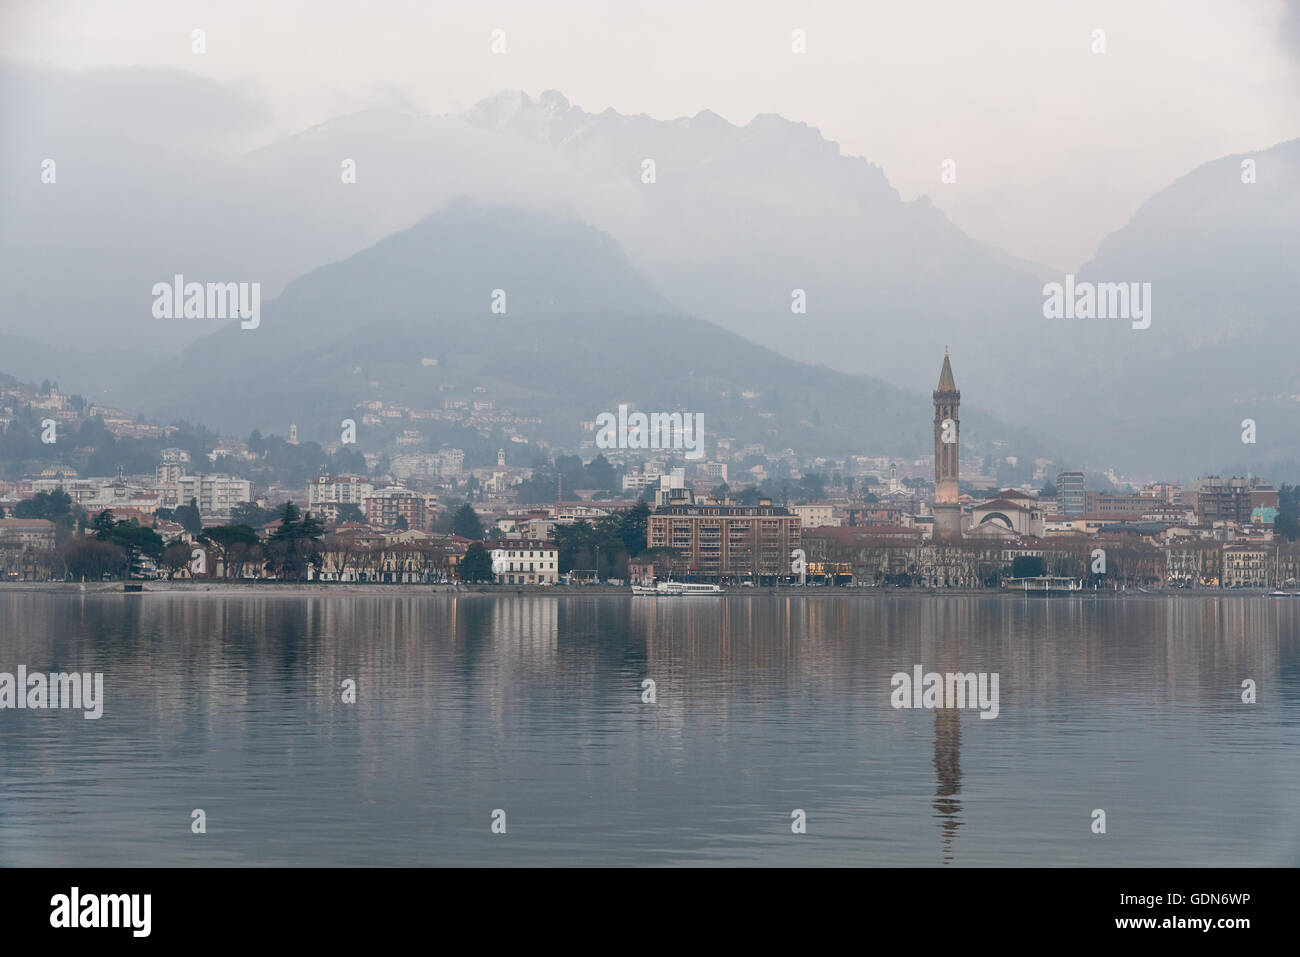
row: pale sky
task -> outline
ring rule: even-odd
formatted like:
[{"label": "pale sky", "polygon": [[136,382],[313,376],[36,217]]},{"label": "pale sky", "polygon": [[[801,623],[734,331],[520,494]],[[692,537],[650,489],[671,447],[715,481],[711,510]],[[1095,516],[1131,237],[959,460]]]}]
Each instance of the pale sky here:
[{"label": "pale sky", "polygon": [[[456,112],[501,89],[560,90],[575,106],[669,119],[709,109],[741,126],[763,111],[810,124],[849,153],[876,162],[906,200],[925,193],[972,236],[1056,268],[1075,269],[1153,193],[1206,161],[1300,137],[1300,4],[1292,0],[1063,2],[1043,0],[920,2],[680,2],[676,0],[440,2],[126,0],[120,3],[5,0],[0,6],[0,60],[57,67],[150,66],[189,70],[266,98],[277,125],[260,133],[264,141],[367,106],[400,104],[435,113]],[[492,30],[505,30],[507,53],[495,56],[490,49]],[[807,54],[791,53],[794,29],[807,31]],[[206,30],[207,52],[191,52],[191,30]],[[957,183],[941,183],[941,164],[955,159]],[[1104,30],[1106,53],[1092,53],[1094,30]]]}]

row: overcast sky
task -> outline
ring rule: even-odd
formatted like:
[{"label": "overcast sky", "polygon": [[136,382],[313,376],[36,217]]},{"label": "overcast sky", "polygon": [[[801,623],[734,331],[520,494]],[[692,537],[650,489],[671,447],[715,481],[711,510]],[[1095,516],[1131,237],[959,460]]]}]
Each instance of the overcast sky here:
[{"label": "overcast sky", "polygon": [[[436,113],[459,111],[499,89],[558,90],[587,111],[615,110],[667,119],[709,109],[740,125],[767,111],[815,126],[847,152],[878,163],[907,200],[925,192],[972,236],[1058,268],[1075,268],[1150,195],[1205,161],[1300,137],[1300,3],[1282,0],[1066,2],[1027,0],[916,2],[677,2],[673,0],[509,0],[505,2],[399,2],[235,0],[139,0],[120,3],[5,0],[0,5],[0,59],[70,68],[116,65],[173,67],[235,84],[267,100],[276,124],[257,133],[263,141],[369,105],[400,105]],[[807,54],[791,53],[792,30],[806,30]],[[207,53],[191,52],[191,30],[206,30]],[[505,30],[507,53],[491,53],[491,31]],[[956,160],[957,183],[941,183],[941,163]],[[1091,52],[1097,29],[1105,30],[1105,54]]]}]

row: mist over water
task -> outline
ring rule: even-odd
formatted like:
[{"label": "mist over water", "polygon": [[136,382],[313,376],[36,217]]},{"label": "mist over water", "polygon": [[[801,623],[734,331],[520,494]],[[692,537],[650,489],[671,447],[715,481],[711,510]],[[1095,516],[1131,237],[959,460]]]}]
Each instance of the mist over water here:
[{"label": "mist over water", "polygon": [[[965,865],[1296,865],[1300,860],[1294,796],[1299,792],[1300,601],[1247,597],[1040,600],[1002,597],[736,597],[679,601],[606,596],[348,596],[90,595],[0,592],[0,670],[104,671],[104,717],[87,722],[75,711],[0,710],[0,865],[727,864],[960,866]],[[998,672],[1001,710],[994,721],[969,711],[891,708],[890,676],[920,664],[927,671]],[[1241,682],[1250,677],[1258,685],[1258,704],[1241,703]],[[1091,813],[1106,810],[1107,834],[1090,833]],[[792,810],[807,812],[807,834],[791,833]],[[207,834],[191,834],[192,810],[206,812]],[[357,681],[356,704],[340,700],[344,680]],[[490,831],[495,809],[507,814],[507,834]],[[656,682],[656,704],[641,703],[645,678]]]}]

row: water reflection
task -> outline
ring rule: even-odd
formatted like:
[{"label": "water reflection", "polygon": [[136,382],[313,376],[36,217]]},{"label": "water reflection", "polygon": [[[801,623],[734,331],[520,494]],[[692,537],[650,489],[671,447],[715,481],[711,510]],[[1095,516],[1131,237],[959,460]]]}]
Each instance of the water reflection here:
[{"label": "water reflection", "polygon": [[[373,596],[68,595],[0,590],[0,669],[105,671],[105,718],[95,723],[58,713],[0,711],[0,864],[226,863],[716,863],[944,865],[1300,863],[1292,803],[1300,778],[1292,744],[1300,708],[1299,605],[1236,597],[1102,601],[951,597],[648,599],[546,595]],[[999,672],[1000,716],[891,709],[888,678],[917,664],[936,672]],[[1125,841],[1091,840],[1086,814],[1097,805],[1120,808]],[[209,803],[210,839],[200,848],[188,839],[188,813]],[[497,806],[510,810],[510,840],[492,840],[485,815]],[[808,809],[809,834],[791,836],[788,817],[795,806]],[[1238,692],[1245,677],[1264,689],[1257,706],[1242,706]],[[343,704],[339,687],[348,678],[357,682],[357,703]],[[656,681],[656,704],[640,700],[645,678]]]}]

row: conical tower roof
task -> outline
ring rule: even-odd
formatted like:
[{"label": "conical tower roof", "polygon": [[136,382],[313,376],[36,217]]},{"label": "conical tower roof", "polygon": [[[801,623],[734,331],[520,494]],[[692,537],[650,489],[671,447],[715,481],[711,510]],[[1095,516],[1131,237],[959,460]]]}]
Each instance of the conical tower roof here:
[{"label": "conical tower roof", "polygon": [[956,392],[957,390],[949,359],[947,348],[945,348],[945,355],[938,384],[936,390],[938,392]]}]

